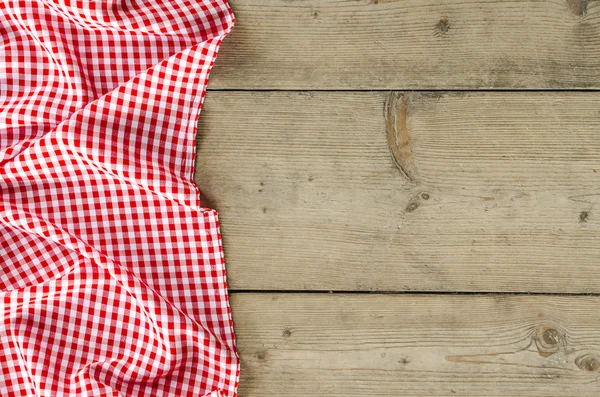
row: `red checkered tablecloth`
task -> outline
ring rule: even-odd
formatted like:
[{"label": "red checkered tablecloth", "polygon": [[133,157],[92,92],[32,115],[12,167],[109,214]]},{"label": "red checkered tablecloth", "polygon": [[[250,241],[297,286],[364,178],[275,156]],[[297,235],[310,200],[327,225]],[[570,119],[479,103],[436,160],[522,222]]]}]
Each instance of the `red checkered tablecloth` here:
[{"label": "red checkered tablecloth", "polygon": [[201,207],[198,188],[193,183],[196,124],[209,76],[221,41],[233,26],[233,15],[225,0],[171,1],[102,0],[98,1],[40,0],[16,1],[0,0],[0,34],[2,41],[0,61],[0,396],[236,396],[239,366],[227,293],[222,245],[217,212]]}]

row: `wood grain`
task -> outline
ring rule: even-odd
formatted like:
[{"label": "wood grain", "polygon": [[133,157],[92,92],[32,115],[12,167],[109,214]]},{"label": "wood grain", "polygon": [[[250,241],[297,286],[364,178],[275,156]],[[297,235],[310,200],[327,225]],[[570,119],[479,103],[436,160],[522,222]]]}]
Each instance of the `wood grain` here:
[{"label": "wood grain", "polygon": [[600,389],[600,318],[596,315],[600,304],[599,297],[478,295],[458,296],[449,295],[331,294],[247,294],[232,294],[232,305],[242,365],[240,396],[317,396],[321,397],[394,396],[597,396]]},{"label": "wood grain", "polygon": [[[203,193],[203,203],[220,211],[230,287],[235,290],[486,291],[600,293],[600,212],[600,95],[591,93],[474,93],[392,94],[403,105],[393,106],[399,112],[389,116],[391,94],[374,92],[210,92],[201,118],[196,180]],[[396,151],[400,156],[410,153],[411,173],[407,176],[399,170],[390,153],[388,128],[393,124],[405,129],[402,134],[410,137],[410,150]]]},{"label": "wood grain", "polygon": [[545,89],[600,88],[600,2],[583,0],[526,1],[464,0],[438,1],[434,0],[231,0],[236,17],[236,27],[224,42],[211,79],[210,89],[448,89]]}]

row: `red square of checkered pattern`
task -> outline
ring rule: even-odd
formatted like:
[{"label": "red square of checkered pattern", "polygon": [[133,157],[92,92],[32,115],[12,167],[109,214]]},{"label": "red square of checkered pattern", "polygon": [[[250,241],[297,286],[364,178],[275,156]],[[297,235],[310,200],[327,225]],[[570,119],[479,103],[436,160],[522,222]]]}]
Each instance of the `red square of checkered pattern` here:
[{"label": "red square of checkered pattern", "polygon": [[233,14],[225,0],[143,2],[139,1],[1,0],[0,33],[3,43],[0,65],[0,396],[235,396],[240,371],[228,299],[221,237],[217,213],[200,205],[199,192],[192,179],[195,150],[195,128],[209,76],[221,42],[233,25]]}]

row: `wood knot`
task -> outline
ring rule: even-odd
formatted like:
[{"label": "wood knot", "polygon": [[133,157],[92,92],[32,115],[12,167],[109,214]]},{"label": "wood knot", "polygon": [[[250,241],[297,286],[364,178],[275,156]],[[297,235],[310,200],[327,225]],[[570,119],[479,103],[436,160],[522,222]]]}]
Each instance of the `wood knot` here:
[{"label": "wood knot", "polygon": [[414,202],[409,203],[405,209],[406,212],[412,212],[416,210],[419,206],[419,204],[420,203],[412,201]]},{"label": "wood knot", "polygon": [[409,103],[409,93],[400,93],[392,91],[386,101],[385,108],[385,115],[388,144],[394,163],[398,168],[403,176],[404,176],[410,181],[414,181],[414,166],[412,158],[412,149],[411,138],[407,126],[407,122]]},{"label": "wood knot", "polygon": [[288,338],[290,337],[292,333],[290,329],[288,328],[284,329],[284,330],[282,334],[283,337]]},{"label": "wood knot", "polygon": [[418,194],[411,198],[409,202],[405,208],[405,212],[410,213],[415,211],[421,204],[421,200],[425,200],[425,201],[430,199],[430,197],[429,193],[424,192],[419,194]]},{"label": "wood knot", "polygon": [[568,6],[571,11],[575,16],[584,17],[586,16],[588,8],[588,0],[566,0]]},{"label": "wood knot", "polygon": [[589,216],[589,212],[587,211],[582,211],[579,216],[579,221],[580,223],[584,223],[588,221],[587,220]]},{"label": "wood knot", "polygon": [[584,371],[589,372],[600,372],[600,356],[596,354],[592,354],[588,353],[578,357],[574,360],[577,367]]},{"label": "wood knot", "polygon": [[549,329],[544,330],[543,335],[543,340],[546,344],[550,346],[554,346],[558,344],[559,340],[559,334],[557,330],[551,328]]},{"label": "wood knot", "polygon": [[410,363],[410,359],[408,357],[404,357],[397,361],[397,363],[402,365],[406,365]]},{"label": "wood knot", "polygon": [[535,336],[535,343],[537,347],[539,352],[541,356],[547,357],[558,351],[560,347],[564,344],[564,333],[554,327],[550,326],[541,326],[538,330]]},{"label": "wood knot", "polygon": [[435,36],[442,36],[446,35],[450,28],[450,24],[448,19],[446,18],[441,18],[435,26]]},{"label": "wood knot", "polygon": [[256,353],[256,358],[261,361],[265,360],[267,356],[267,352],[266,350],[262,350]]}]

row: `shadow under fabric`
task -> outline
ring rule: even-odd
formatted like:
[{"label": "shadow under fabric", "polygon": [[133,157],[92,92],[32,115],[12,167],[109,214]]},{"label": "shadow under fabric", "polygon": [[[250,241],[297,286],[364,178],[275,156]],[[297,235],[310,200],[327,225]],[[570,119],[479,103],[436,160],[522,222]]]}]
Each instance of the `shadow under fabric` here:
[{"label": "shadow under fabric", "polygon": [[193,183],[196,125],[210,73],[222,39],[233,28],[234,16],[226,1],[139,1],[1,0],[0,33],[3,48],[0,52],[0,396],[236,396],[240,368],[228,299],[221,237],[216,211],[201,207],[198,188]]}]

